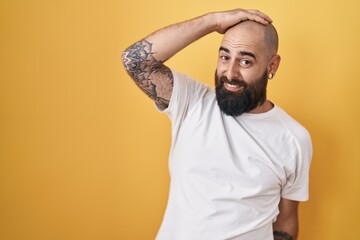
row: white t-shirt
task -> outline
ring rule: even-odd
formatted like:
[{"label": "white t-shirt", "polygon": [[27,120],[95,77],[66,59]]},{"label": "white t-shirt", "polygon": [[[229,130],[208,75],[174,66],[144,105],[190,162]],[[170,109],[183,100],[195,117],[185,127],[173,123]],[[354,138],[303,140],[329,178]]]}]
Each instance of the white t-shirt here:
[{"label": "white t-shirt", "polygon": [[164,110],[172,120],[172,144],[169,162],[171,181],[168,202],[164,218],[156,239],[161,240],[262,240],[273,239],[272,223],[276,220],[278,213],[278,204],[281,197],[298,201],[306,201],[308,197],[308,181],[309,169],[312,153],[311,139],[307,131],[278,106],[265,113],[257,114],[246,113],[238,117],[224,115],[218,107],[214,90],[208,86],[194,80],[187,76],[173,72],[174,76],[174,88],[168,108]]}]

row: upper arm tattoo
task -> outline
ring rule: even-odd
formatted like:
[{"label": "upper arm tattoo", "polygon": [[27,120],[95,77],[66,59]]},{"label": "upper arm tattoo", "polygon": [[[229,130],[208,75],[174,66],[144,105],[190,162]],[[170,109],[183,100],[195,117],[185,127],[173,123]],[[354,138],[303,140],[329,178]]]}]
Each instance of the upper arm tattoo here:
[{"label": "upper arm tattoo", "polygon": [[127,71],[132,78],[139,87],[151,98],[156,102],[156,104],[164,108],[168,107],[173,87],[173,75],[170,69],[164,65],[161,61],[156,60],[153,55],[152,48],[152,44],[146,40],[142,40],[132,45],[123,52],[122,58],[124,66]]},{"label": "upper arm tattoo", "polygon": [[274,240],[293,240],[292,235],[291,237],[288,233],[280,231],[275,231],[273,232],[274,238]]}]

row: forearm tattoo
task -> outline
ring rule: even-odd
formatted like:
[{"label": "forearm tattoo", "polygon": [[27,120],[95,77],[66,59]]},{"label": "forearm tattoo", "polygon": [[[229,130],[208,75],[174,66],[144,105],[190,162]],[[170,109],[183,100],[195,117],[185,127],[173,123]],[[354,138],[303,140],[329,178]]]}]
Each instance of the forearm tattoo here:
[{"label": "forearm tattoo", "polygon": [[274,238],[274,240],[293,240],[293,237],[288,234],[289,233],[279,231],[275,231],[273,232]]},{"label": "forearm tattoo", "polygon": [[164,108],[168,106],[173,86],[173,76],[171,70],[167,67],[160,61],[156,60],[153,56],[152,48],[152,44],[146,40],[142,40],[132,45],[123,52],[122,58],[124,66],[127,71],[132,78],[139,87],[151,98],[159,105]]}]

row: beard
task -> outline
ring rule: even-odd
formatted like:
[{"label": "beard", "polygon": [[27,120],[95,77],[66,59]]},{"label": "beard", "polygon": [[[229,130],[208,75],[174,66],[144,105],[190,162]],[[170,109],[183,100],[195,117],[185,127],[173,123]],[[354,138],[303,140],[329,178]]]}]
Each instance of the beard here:
[{"label": "beard", "polygon": [[[267,71],[265,70],[262,76],[251,84],[246,82],[242,80],[238,80],[232,79],[230,82],[225,76],[219,77],[215,73],[216,97],[218,105],[222,112],[230,116],[239,116],[252,110],[258,106],[264,103],[266,99],[266,89],[268,80],[267,75]],[[228,90],[224,87],[224,83],[230,83],[230,84],[243,86],[243,89],[236,92],[232,92]]]}]

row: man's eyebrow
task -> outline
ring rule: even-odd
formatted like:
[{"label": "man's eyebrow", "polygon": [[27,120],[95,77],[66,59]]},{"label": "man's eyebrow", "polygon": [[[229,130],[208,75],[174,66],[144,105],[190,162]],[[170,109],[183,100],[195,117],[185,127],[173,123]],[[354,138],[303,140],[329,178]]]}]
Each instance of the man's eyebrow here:
[{"label": "man's eyebrow", "polygon": [[[249,56],[255,59],[256,61],[256,57],[254,53],[246,51],[241,51],[240,50],[239,55],[244,56]],[[223,51],[227,53],[230,53],[230,50],[226,48],[221,46],[219,49],[219,51]]]},{"label": "man's eyebrow", "polygon": [[230,50],[226,48],[221,46],[219,49],[219,51],[225,51],[226,53],[230,53]]},{"label": "man's eyebrow", "polygon": [[241,51],[238,53],[242,56],[250,56],[256,60],[256,57],[254,53],[245,51]]}]

